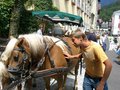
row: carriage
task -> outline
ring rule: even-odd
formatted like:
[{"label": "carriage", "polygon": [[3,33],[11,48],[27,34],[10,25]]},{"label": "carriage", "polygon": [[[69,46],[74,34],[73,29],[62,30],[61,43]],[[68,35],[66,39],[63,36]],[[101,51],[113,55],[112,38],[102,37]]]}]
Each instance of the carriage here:
[{"label": "carriage", "polygon": [[[2,70],[1,75],[5,76],[2,78],[3,82],[2,81],[3,86],[3,90],[11,90],[11,87],[13,90],[13,87],[18,86],[18,89],[21,90],[21,83],[26,82],[25,85],[27,90],[32,90],[31,85],[32,87],[32,78],[44,77],[46,84],[46,89],[49,90],[50,90],[50,78],[47,77],[51,77],[54,78],[57,80],[58,86],[57,90],[63,90],[68,72],[75,67],[77,68],[79,68],[75,66],[78,64],[79,60],[66,60],[64,55],[63,52],[67,52],[66,51],[71,54],[77,54],[79,53],[79,49],[73,45],[71,38],[67,37],[65,37],[61,39],[55,37],[49,36],[42,36],[35,34],[24,34],[26,35],[21,35],[17,38],[12,38],[7,45],[5,51],[2,53],[1,58],[2,62],[0,64],[3,62],[5,62],[4,64],[6,65],[7,69],[0,69]],[[77,71],[75,71],[75,72],[77,76]],[[77,70],[76,68],[75,70]],[[4,71],[6,72],[3,72]],[[75,87],[74,88],[75,90]]]}]

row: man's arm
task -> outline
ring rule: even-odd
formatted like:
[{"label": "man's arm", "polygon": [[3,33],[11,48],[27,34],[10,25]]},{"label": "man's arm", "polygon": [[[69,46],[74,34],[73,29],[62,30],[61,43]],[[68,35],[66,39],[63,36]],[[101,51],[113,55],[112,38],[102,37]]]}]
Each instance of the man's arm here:
[{"label": "man's arm", "polygon": [[70,55],[69,53],[65,52],[64,51],[65,58],[70,59],[76,58],[80,58],[81,54],[81,53],[74,55]]},{"label": "man's arm", "polygon": [[103,62],[105,66],[105,69],[104,74],[98,86],[97,85],[97,90],[103,90],[104,88],[105,83],[107,80],[109,76],[112,69],[112,65],[111,61],[107,59],[107,60],[104,61],[106,62]]}]

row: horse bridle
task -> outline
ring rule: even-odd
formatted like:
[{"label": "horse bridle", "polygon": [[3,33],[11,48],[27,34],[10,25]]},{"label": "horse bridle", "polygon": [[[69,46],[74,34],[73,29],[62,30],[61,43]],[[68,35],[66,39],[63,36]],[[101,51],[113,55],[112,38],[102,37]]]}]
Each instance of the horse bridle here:
[{"label": "horse bridle", "polygon": [[[18,66],[20,67],[16,69],[12,67],[10,67],[8,65],[8,72],[9,72],[14,75],[21,76],[19,77],[24,77],[29,73],[31,65],[31,60],[29,60],[29,57],[27,52],[25,51],[24,47],[22,47],[13,49],[14,50],[20,51],[23,55],[22,59],[22,63]],[[25,69],[25,65],[26,63],[28,59],[30,63],[29,67],[27,68],[29,69]],[[18,59],[18,56],[14,57],[17,59]]]},{"label": "horse bridle", "polygon": [[[25,65],[27,61],[28,59],[29,61],[29,58],[27,53],[24,47],[21,46],[21,47],[13,49],[19,51],[23,54],[24,57],[22,57],[22,63],[20,65],[21,68],[17,68],[19,69],[15,71],[13,67],[13,70],[12,67],[10,71],[9,69],[10,72],[16,75],[20,75],[21,77],[25,77],[27,75],[31,74],[31,70],[32,62],[30,59],[29,63],[30,61],[30,64],[27,70],[25,69]],[[43,40],[45,44],[45,50],[43,54],[41,59],[39,61],[35,70],[33,71],[35,72],[42,66],[45,60],[45,55],[48,54],[49,60],[52,68],[54,68],[55,67],[54,60],[51,58],[50,51],[57,42],[61,41],[61,39],[55,42],[49,47],[48,46],[45,40],[44,41],[44,37]]]},{"label": "horse bridle", "polygon": [[[14,50],[16,50],[22,53],[23,55],[22,59],[22,63],[20,64],[18,69],[17,70],[13,68],[8,66],[10,69],[8,69],[9,72],[13,74],[18,75],[22,77],[24,77],[32,72],[30,72],[31,70],[32,62],[30,59],[29,63],[30,61],[30,64],[27,70],[25,69],[25,65],[27,61],[28,59],[29,61],[29,58],[28,54],[23,46],[21,46],[21,47],[13,49]],[[52,46],[51,44],[51,47],[48,47],[48,46],[45,40],[43,38],[43,40],[45,44],[45,50],[43,54],[41,59],[39,61],[35,70],[36,71],[42,66],[45,60],[44,57],[47,53],[51,64],[51,67],[54,67],[55,66],[50,54],[50,51],[51,49],[55,44],[56,43],[59,41],[54,42]],[[19,58],[17,56],[14,58]]]},{"label": "horse bridle", "polygon": [[[25,62],[26,64],[27,60],[29,60],[28,54],[25,49],[24,47],[17,48],[13,49],[19,51],[22,53],[23,53],[22,61],[23,65],[22,63],[22,68],[18,70],[18,72],[16,72],[18,76],[18,73],[20,71],[21,71],[19,80],[15,78],[10,78],[13,82],[7,87],[3,90],[9,90],[10,87],[10,89],[14,87],[12,86],[15,86],[21,84],[21,82],[23,82],[27,80],[32,78],[33,76],[34,78],[34,75],[37,71],[43,64],[45,60],[44,58],[44,57],[47,52],[51,65],[54,65],[50,67],[55,67],[54,62],[51,61],[53,61],[51,57],[50,56],[50,51],[57,42],[61,41],[62,40],[57,40],[59,41],[54,42],[52,46],[48,47],[47,43],[45,46],[45,50],[43,56],[40,60],[35,70],[33,71],[31,71],[31,68],[30,68],[32,64],[32,62],[30,59],[30,64],[29,69],[26,70],[24,67],[25,67]],[[56,69],[53,71],[47,72],[45,75],[45,73],[43,70],[44,74],[43,72],[44,77],[46,74],[48,75],[48,73],[49,73],[53,72],[51,73],[58,72],[56,73],[60,72],[58,73],[63,72],[68,72],[69,71],[68,67],[67,69],[62,68],[60,69]],[[42,60],[43,58],[44,60]]]}]

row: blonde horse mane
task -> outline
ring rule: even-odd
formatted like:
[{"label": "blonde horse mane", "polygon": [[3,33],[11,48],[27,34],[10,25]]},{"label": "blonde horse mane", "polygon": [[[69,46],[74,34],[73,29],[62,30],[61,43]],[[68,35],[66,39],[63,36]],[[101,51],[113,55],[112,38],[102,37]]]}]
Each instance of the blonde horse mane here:
[{"label": "blonde horse mane", "polygon": [[45,46],[45,41],[48,46],[54,45],[52,44],[54,43],[58,46],[64,51],[62,52],[68,51],[67,47],[68,47],[63,41],[58,38],[51,36],[44,35],[44,36],[36,34],[37,33],[34,33],[30,34],[20,35],[19,38],[24,37],[28,42],[30,46],[30,47],[34,54],[37,54],[39,49],[40,51],[41,49],[41,53],[44,52]]},{"label": "blonde horse mane", "polygon": [[37,55],[40,50],[42,54],[42,52],[43,52],[45,48],[45,44],[43,40],[43,36],[35,33],[31,33],[33,34],[29,34],[19,35],[18,39],[19,38],[23,38],[21,37],[25,38],[25,39],[28,43],[33,54],[36,55]]},{"label": "blonde horse mane", "polygon": [[8,43],[6,47],[4,52],[2,53],[1,58],[2,61],[7,61],[11,54],[12,50],[13,50],[15,45],[18,40],[16,38],[12,38]]},{"label": "blonde horse mane", "polygon": [[[40,49],[42,54],[43,53],[45,48],[45,41],[46,43],[46,44],[50,46],[51,44],[52,46],[54,42],[57,46],[58,46],[64,51],[62,52],[68,51],[67,46],[63,41],[58,38],[50,36],[46,36],[48,35],[44,36],[33,33],[31,34],[27,34],[21,35],[20,34],[18,38],[20,38],[24,37],[27,41],[28,42],[31,49],[34,55],[36,55],[39,51]],[[10,57],[12,50],[13,50],[15,45],[18,40],[16,38],[12,38],[7,45],[5,51],[2,53],[1,58],[2,61],[8,61],[6,60]]]},{"label": "blonde horse mane", "polygon": [[[0,58],[0,60],[5,62],[6,61],[7,61],[11,54],[12,50],[13,50],[15,45],[17,41],[17,39],[15,38],[11,38],[11,39],[8,43],[6,47],[4,52],[2,54]],[[3,76],[8,77],[8,75],[9,77],[8,72],[4,63],[2,62],[0,62],[0,72],[1,70],[0,75],[0,79],[1,81]]]},{"label": "blonde horse mane", "polygon": [[46,37],[46,41],[50,39],[58,46],[62,49],[63,52],[69,52],[68,47],[63,41],[63,40],[60,39],[55,37],[49,36],[44,36],[45,39]]}]

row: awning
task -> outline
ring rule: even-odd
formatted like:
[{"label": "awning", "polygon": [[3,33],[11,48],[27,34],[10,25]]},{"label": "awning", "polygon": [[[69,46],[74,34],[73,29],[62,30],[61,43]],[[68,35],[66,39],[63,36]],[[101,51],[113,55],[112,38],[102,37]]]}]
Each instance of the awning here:
[{"label": "awning", "polygon": [[37,16],[37,17],[51,21],[54,23],[65,23],[71,25],[72,24],[73,25],[77,25],[82,26],[83,19],[82,18],[82,17],[75,15],[63,12],[57,11],[33,11],[32,14],[33,16]]}]

